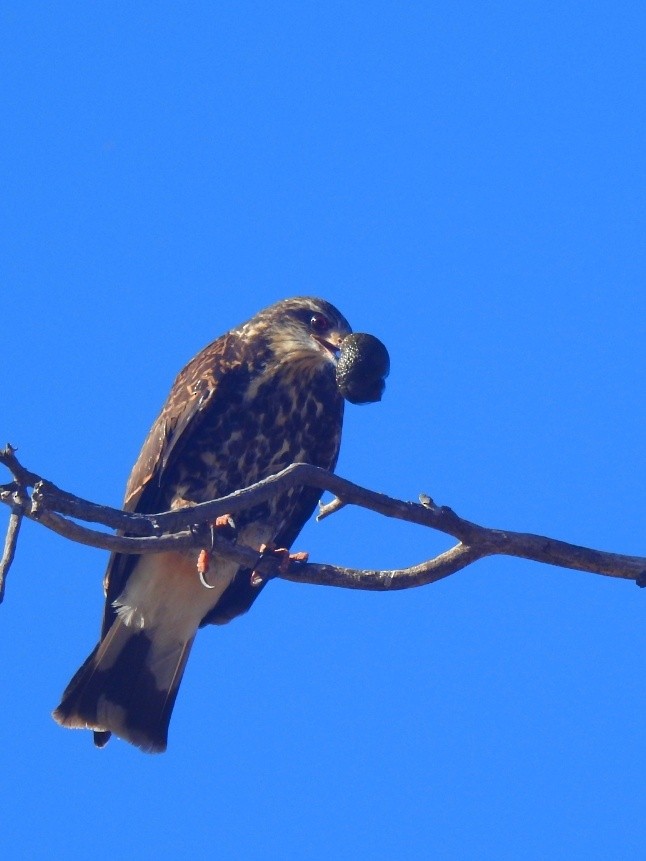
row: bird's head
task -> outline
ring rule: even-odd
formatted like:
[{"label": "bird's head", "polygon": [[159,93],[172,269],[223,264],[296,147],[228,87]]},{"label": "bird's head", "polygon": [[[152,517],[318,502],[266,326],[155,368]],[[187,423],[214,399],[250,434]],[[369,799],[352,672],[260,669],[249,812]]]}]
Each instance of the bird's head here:
[{"label": "bird's head", "polygon": [[297,362],[303,367],[312,367],[325,363],[336,364],[341,343],[352,331],[348,322],[336,308],[325,300],[311,297],[299,297],[279,302],[262,311],[246,325],[254,328],[252,333],[263,336],[277,362]]}]

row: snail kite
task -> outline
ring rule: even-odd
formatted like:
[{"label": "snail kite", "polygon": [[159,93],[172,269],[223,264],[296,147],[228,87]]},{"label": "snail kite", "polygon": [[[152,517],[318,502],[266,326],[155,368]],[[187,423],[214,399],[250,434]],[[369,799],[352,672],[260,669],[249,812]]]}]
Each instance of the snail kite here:
[{"label": "snail kite", "polygon": [[[180,372],[133,468],[127,485],[124,508],[132,512],[155,513],[220,497],[274,474],[294,462],[305,462],[333,470],[338,457],[344,402],[334,375],[340,343],[352,332],[347,321],[333,305],[316,298],[293,298],[276,303],[207,346]],[[197,570],[197,551],[139,555],[113,553],[104,580],[106,598],[100,642],[70,682],[53,717],[65,727],[93,729],[96,746],[104,746],[112,732],[149,753],[166,749],[169,719],[197,628],[210,623],[221,624],[248,610],[261,589],[251,571],[223,557],[211,560],[207,583]],[[318,503],[320,490],[296,487],[263,504],[236,514],[235,526],[238,542],[259,549],[264,545],[289,548]]]}]

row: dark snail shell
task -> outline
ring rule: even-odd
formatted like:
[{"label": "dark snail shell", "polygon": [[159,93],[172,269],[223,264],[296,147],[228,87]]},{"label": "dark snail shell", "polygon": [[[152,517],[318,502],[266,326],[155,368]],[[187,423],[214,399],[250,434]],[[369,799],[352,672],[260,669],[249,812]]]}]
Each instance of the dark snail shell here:
[{"label": "dark snail shell", "polygon": [[355,404],[369,403],[381,400],[385,387],[385,379],[390,369],[390,361],[388,352],[384,344],[374,336],[364,333],[352,333],[341,342],[340,355],[337,365],[336,376],[338,389],[345,399]]}]

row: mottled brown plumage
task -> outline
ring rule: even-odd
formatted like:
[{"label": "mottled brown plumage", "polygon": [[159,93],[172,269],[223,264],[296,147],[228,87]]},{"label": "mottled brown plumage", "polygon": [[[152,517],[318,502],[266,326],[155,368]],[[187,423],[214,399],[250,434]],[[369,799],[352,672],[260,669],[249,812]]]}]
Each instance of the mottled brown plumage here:
[{"label": "mottled brown plumage", "polygon": [[[124,507],[131,511],[154,513],[222,496],[275,473],[293,462],[306,462],[333,470],[338,456],[344,403],[335,381],[336,350],[351,330],[345,318],[329,303],[314,298],[297,298],[277,303],[207,346],[180,372],[133,468],[127,485]],[[106,599],[100,642],[71,681],[53,717],[65,726],[94,729],[96,743],[103,747],[112,732],[148,751],[165,750],[171,712],[196,629],[208,623],[221,624],[248,610],[261,589],[251,582],[251,573],[224,559],[211,560],[208,589],[200,580],[196,566],[197,554],[168,553],[142,556],[112,554],[104,580]],[[308,488],[286,491],[277,498],[235,515],[237,541],[258,548],[265,543],[289,548],[314,509],[321,492]]]}]

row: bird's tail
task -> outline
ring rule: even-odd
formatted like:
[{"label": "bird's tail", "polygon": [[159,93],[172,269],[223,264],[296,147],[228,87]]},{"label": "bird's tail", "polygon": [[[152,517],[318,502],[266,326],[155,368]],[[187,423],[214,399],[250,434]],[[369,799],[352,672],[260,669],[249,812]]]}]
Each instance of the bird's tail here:
[{"label": "bird's tail", "polygon": [[169,721],[193,640],[171,643],[155,637],[155,630],[133,629],[117,617],[109,630],[74,676],[65,690],[60,704],[53,713],[54,719],[64,727],[92,729],[96,746],[103,747],[113,733],[148,752],[161,752],[166,749]]}]

